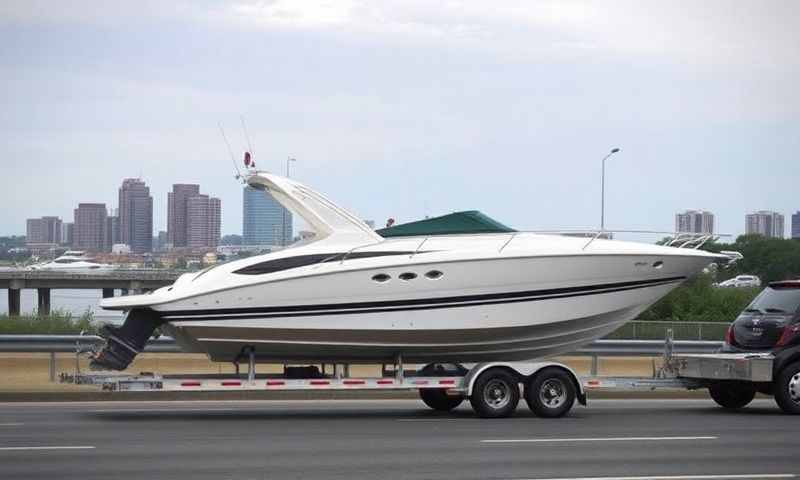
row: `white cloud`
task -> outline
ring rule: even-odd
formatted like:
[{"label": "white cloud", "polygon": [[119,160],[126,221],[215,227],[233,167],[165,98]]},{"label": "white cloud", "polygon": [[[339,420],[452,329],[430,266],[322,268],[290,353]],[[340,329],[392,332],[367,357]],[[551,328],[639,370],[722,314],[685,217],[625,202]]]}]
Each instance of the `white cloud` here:
[{"label": "white cloud", "polygon": [[790,64],[796,68],[800,59],[800,35],[795,21],[800,7],[797,2],[780,0],[760,2],[696,1],[647,2],[624,0],[603,2],[576,0],[496,0],[489,3],[482,0],[241,0],[230,2],[176,0],[172,1],[142,0],[137,2],[76,0],[69,2],[54,2],[46,0],[25,0],[0,2],[0,23],[89,24],[109,27],[159,21],[198,23],[212,28],[258,30],[308,30],[350,35],[369,41],[380,39],[411,42],[430,42],[517,56],[594,54],[663,56],[667,60],[719,64],[747,64],[777,68]]}]

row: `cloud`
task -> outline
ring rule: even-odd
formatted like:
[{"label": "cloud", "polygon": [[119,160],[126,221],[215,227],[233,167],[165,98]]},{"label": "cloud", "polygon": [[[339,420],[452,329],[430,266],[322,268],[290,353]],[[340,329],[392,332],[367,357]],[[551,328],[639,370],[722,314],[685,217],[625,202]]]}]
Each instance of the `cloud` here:
[{"label": "cloud", "polygon": [[666,60],[718,64],[754,63],[763,67],[797,66],[800,47],[795,21],[799,8],[796,2],[779,0],[752,3],[715,0],[705,1],[644,2],[629,0],[602,2],[567,0],[546,0],[534,2],[523,0],[473,1],[381,0],[243,0],[232,2],[142,0],[138,2],[77,0],[70,2],[53,2],[45,0],[25,0],[0,2],[0,22],[8,24],[55,24],[70,23],[110,27],[161,22],[198,24],[208,28],[269,31],[294,30],[324,32],[376,41],[426,42],[525,57],[541,55],[662,55]]}]

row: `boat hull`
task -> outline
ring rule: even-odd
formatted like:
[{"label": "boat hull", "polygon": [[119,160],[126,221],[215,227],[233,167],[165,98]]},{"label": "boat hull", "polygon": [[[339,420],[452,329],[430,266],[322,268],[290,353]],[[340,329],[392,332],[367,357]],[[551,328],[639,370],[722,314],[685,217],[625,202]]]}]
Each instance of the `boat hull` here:
[{"label": "boat hull", "polygon": [[[632,319],[682,281],[673,279],[617,289],[584,289],[565,294],[553,294],[550,290],[528,297],[513,297],[497,303],[410,306],[417,309],[386,311],[386,307],[372,307],[379,311],[347,310],[310,315],[281,316],[277,314],[235,313],[236,317],[170,321],[166,329],[188,350],[207,353],[213,361],[232,361],[243,358],[246,349],[252,348],[258,362],[335,362],[350,363],[391,362],[400,354],[405,361],[418,363],[439,362],[464,362],[529,360],[567,353],[610,333]],[[441,325],[451,325],[459,328],[436,328]]]}]

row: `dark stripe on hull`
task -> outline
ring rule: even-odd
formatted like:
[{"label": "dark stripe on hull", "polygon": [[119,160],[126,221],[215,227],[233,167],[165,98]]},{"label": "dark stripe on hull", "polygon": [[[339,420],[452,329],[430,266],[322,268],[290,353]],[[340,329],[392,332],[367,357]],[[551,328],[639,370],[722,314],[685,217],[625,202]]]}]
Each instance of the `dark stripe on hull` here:
[{"label": "dark stripe on hull", "polygon": [[173,322],[208,320],[247,319],[316,316],[422,310],[465,307],[535,301],[619,292],[667,284],[682,281],[687,277],[680,276],[659,279],[602,284],[588,286],[476,295],[423,299],[312,305],[201,310],[192,310],[160,312],[163,319]]}]

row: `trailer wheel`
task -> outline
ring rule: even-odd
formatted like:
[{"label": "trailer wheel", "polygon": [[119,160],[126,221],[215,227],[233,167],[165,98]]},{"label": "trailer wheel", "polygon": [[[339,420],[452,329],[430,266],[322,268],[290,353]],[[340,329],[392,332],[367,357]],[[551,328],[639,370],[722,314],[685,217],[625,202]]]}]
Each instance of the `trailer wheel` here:
[{"label": "trailer wheel", "polygon": [[784,368],[777,376],[775,387],[775,400],[779,407],[787,414],[800,414],[800,362],[796,362]]},{"label": "trailer wheel", "polygon": [[425,389],[424,388],[419,390],[420,397],[425,404],[434,410],[446,412],[452,410],[457,407],[463,402],[464,398],[460,396],[452,396],[447,394],[446,389],[432,388]]},{"label": "trailer wheel", "polygon": [[729,383],[715,383],[708,387],[709,393],[712,399],[719,405],[727,409],[739,409],[745,407],[754,399],[756,392],[755,388],[751,385],[747,384]]},{"label": "trailer wheel", "polygon": [[470,398],[470,403],[477,414],[484,418],[501,418],[511,416],[516,409],[520,398],[520,392],[517,378],[505,369],[499,368],[490,368],[479,375],[474,384]]},{"label": "trailer wheel", "polygon": [[525,399],[531,411],[539,417],[556,418],[565,415],[573,406],[576,399],[575,387],[571,376],[561,368],[548,367],[536,373],[525,386]]}]

